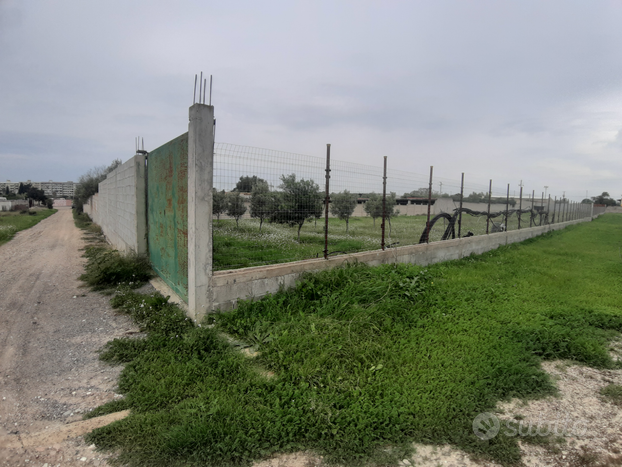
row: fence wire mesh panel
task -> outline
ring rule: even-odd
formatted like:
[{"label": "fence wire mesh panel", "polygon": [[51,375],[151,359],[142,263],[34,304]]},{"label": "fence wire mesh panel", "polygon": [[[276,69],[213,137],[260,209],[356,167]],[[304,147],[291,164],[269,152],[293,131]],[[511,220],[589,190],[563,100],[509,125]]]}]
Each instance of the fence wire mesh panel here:
[{"label": "fence wire mesh panel", "polygon": [[490,182],[486,184],[470,181],[468,173],[458,180],[423,174],[408,172],[392,167],[389,159],[386,174],[380,157],[378,167],[336,160],[327,153],[319,157],[217,142],[214,152],[214,184],[213,225],[214,271],[256,266],[410,245],[533,227],[591,216],[591,205],[573,205],[566,199],[549,199],[545,193],[522,187],[510,189],[507,183]]}]

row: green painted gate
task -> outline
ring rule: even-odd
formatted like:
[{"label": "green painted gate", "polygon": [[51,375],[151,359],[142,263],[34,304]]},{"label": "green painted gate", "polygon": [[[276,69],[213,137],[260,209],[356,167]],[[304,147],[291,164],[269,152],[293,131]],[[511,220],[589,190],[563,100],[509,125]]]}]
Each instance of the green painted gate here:
[{"label": "green painted gate", "polygon": [[187,303],[188,299],[188,139],[187,132],[149,153],[147,167],[148,223],[148,243],[150,260],[154,269],[163,280]]}]

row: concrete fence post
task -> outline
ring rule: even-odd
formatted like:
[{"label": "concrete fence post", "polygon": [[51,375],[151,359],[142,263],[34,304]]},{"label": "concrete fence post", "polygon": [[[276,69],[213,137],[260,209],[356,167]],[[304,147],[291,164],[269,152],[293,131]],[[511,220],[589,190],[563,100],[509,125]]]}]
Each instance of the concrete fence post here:
[{"label": "concrete fence post", "polygon": [[141,154],[137,154],[134,158],[135,169],[135,193],[136,207],[135,226],[137,246],[137,253],[141,255],[148,255],[147,246],[147,226],[146,203],[146,175],[145,156]]},{"label": "concrete fence post", "polygon": [[212,219],[213,173],[214,126],[214,106],[199,104],[194,104],[189,110],[188,153],[188,313],[195,320],[201,320],[212,308]]}]

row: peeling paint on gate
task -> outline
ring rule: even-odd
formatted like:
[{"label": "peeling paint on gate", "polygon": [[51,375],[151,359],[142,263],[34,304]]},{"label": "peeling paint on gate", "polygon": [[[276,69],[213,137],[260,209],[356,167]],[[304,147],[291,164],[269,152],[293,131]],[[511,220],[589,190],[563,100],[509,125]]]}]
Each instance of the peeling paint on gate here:
[{"label": "peeling paint on gate", "polygon": [[148,239],[150,260],[155,271],[184,301],[188,302],[188,138],[188,132],[178,137],[149,153],[148,160],[148,220],[149,228]]}]

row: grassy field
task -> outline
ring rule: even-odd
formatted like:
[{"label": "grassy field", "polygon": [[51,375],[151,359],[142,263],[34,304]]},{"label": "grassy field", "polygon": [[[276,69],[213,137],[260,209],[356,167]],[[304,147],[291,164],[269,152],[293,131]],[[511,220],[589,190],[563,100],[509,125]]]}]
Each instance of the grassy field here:
[{"label": "grassy field", "polygon": [[[324,219],[305,223],[302,229],[300,243],[297,239],[297,227],[264,223],[261,233],[259,229],[259,221],[255,219],[248,219],[239,221],[239,228],[233,220],[215,220],[213,233],[214,243],[214,270],[223,270],[287,262],[319,257],[323,257],[324,245]],[[381,242],[381,220],[377,219],[375,223],[371,217],[350,218],[348,233],[344,221],[334,218],[329,218],[329,253],[340,254],[379,249]],[[391,225],[387,222],[385,236],[385,245],[394,247],[417,244],[425,228],[427,216],[399,216],[391,220]],[[475,235],[482,235],[486,233],[486,218],[463,215],[461,234],[465,236],[469,230]],[[440,220],[434,226],[430,235],[430,241],[439,241],[447,226],[447,220]],[[518,219],[514,215],[510,220],[508,230],[518,229]],[[521,228],[529,227],[529,215],[523,214],[521,222]],[[492,232],[492,222],[490,228]]]},{"label": "grassy field", "polygon": [[0,246],[10,241],[17,232],[27,229],[35,225],[42,220],[57,212],[57,209],[44,209],[42,210],[31,210],[30,212],[35,214],[30,215],[28,211],[24,211],[24,213],[17,211],[12,211],[0,212]]},{"label": "grassy field", "polygon": [[[101,358],[114,364],[124,364],[118,387],[125,398],[98,408],[92,416],[131,407],[130,417],[94,431],[86,439],[101,448],[117,451],[120,461],[136,466],[245,465],[276,452],[313,450],[325,456],[325,460],[351,465],[393,465],[411,453],[412,442],[455,445],[473,455],[511,465],[521,460],[516,437],[500,436],[482,442],[473,434],[472,423],[476,414],[495,410],[496,402],[514,397],[536,398],[555,393],[554,384],[539,367],[542,360],[565,359],[600,368],[620,368],[608,354],[608,342],[622,331],[620,235],[622,215],[605,215],[596,220],[480,255],[423,268],[410,265],[352,266],[308,276],[294,288],[256,301],[242,302],[236,311],[213,316],[211,325],[196,326],[162,296],[143,296],[124,289],[113,300],[113,305],[134,317],[148,337],[116,339],[105,346]],[[223,337],[223,332],[259,352],[255,358],[245,357]],[[539,443],[556,441],[538,438]]]}]

